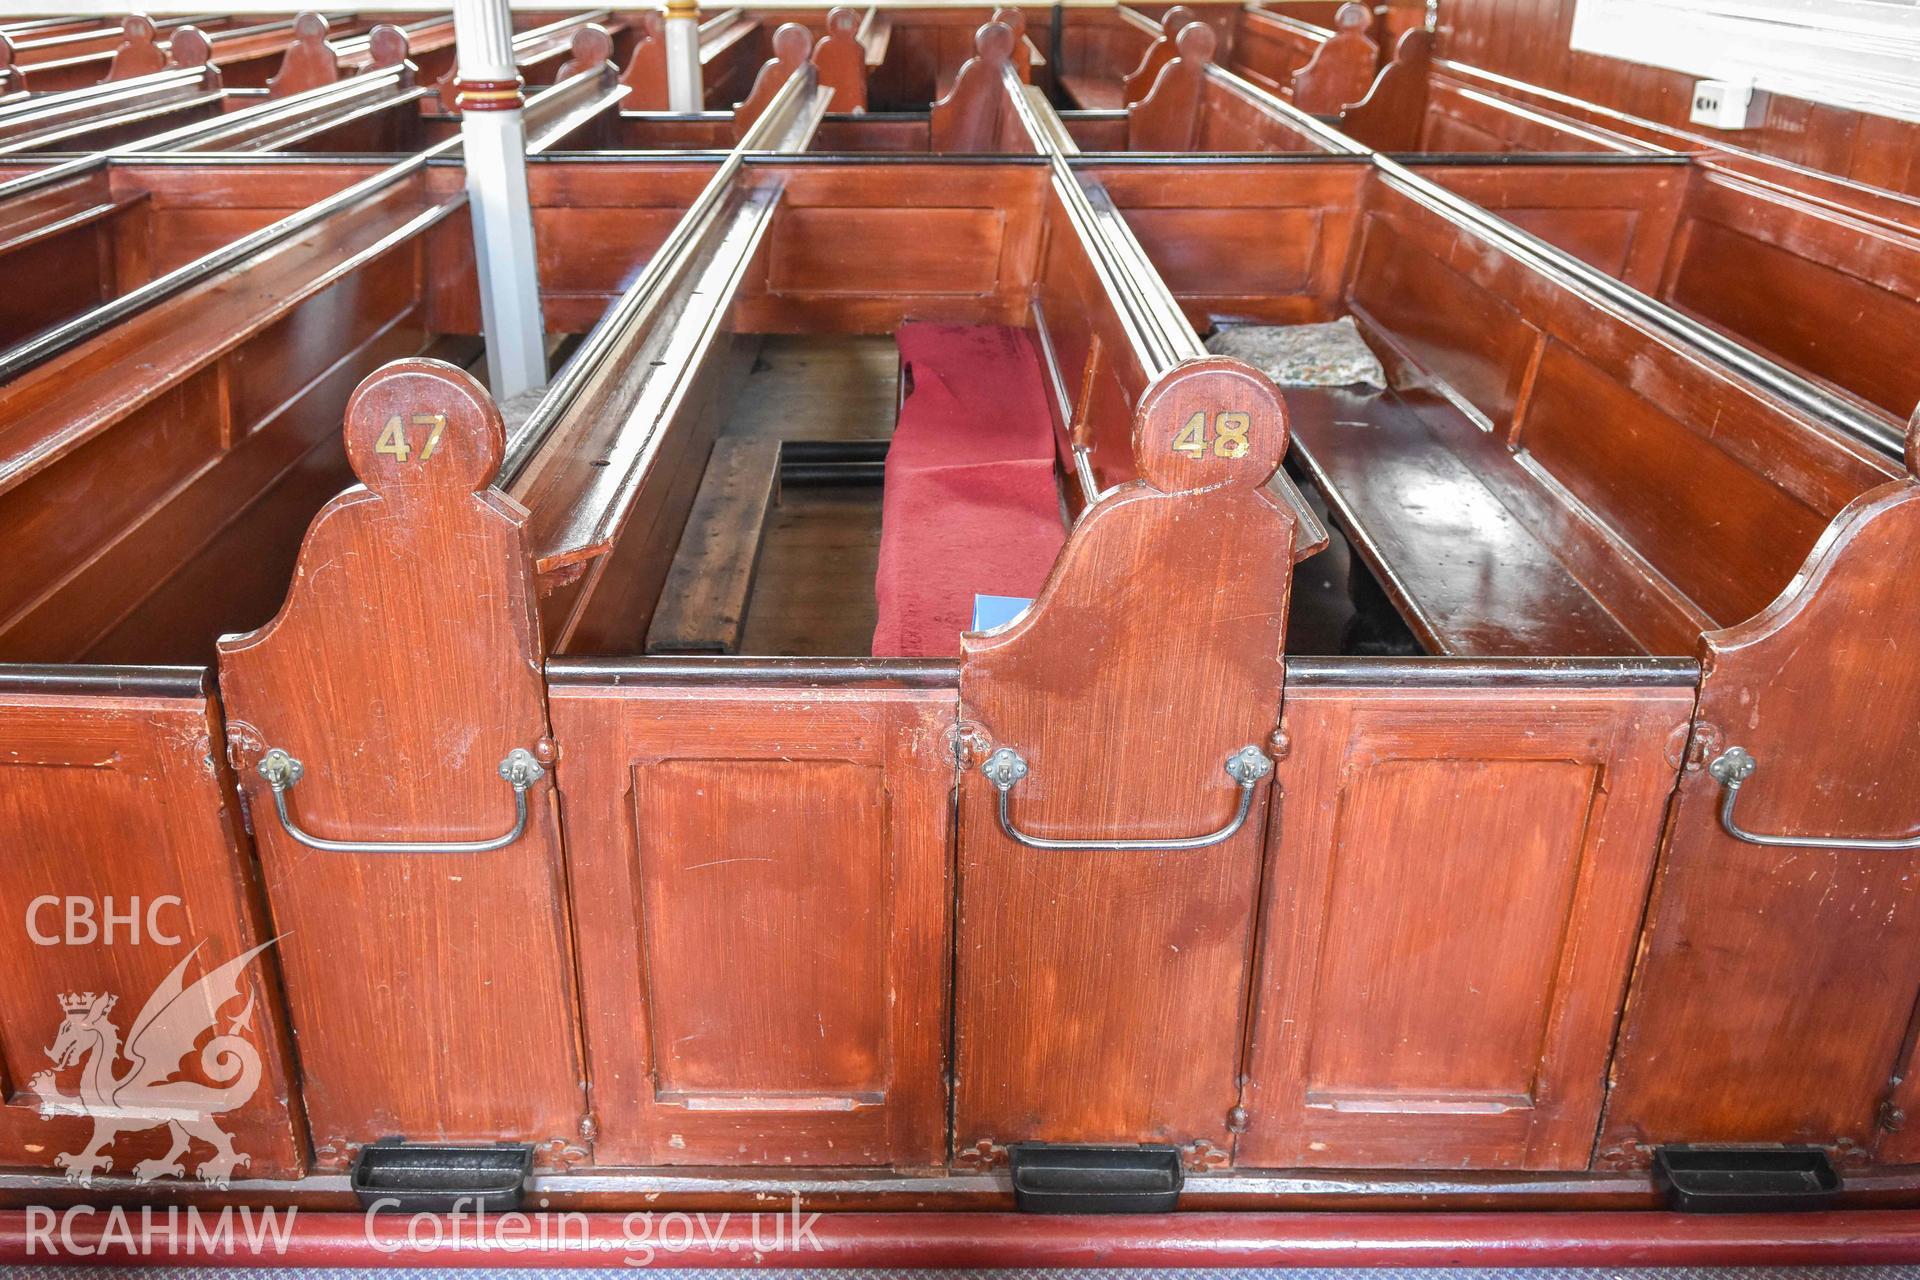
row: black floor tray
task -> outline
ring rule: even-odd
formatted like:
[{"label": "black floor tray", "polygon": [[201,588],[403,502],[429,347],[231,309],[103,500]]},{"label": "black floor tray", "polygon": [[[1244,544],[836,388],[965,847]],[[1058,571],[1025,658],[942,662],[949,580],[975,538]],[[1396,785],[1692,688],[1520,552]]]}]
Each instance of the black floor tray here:
[{"label": "black floor tray", "polygon": [[1817,1210],[1828,1207],[1840,1188],[1840,1180],[1825,1151],[1816,1147],[1752,1147],[1675,1145],[1656,1149],[1653,1164],[1654,1181],[1671,1209],[1693,1213],[1770,1212]]},{"label": "black floor tray", "polygon": [[382,1208],[405,1213],[448,1213],[457,1207],[467,1211],[510,1212],[520,1207],[532,1169],[533,1147],[523,1144],[468,1146],[408,1143],[388,1139],[365,1146],[351,1169],[350,1186],[363,1208]]},{"label": "black floor tray", "polygon": [[1107,1146],[1024,1143],[1011,1146],[1009,1153],[1016,1207],[1022,1212],[1056,1214],[1171,1212],[1176,1207],[1183,1179],[1178,1150],[1169,1146]]}]

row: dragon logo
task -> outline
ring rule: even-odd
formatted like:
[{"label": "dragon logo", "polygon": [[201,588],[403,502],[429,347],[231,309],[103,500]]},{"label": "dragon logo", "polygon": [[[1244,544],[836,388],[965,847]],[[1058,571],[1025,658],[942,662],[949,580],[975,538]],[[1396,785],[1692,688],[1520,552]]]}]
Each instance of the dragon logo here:
[{"label": "dragon logo", "polygon": [[[214,1119],[246,1104],[262,1080],[262,1060],[258,1049],[240,1033],[248,1028],[254,1005],[252,994],[223,1034],[217,1031],[220,1010],[241,997],[240,976],[255,957],[273,943],[271,939],[186,985],[183,975],[201,946],[188,953],[149,997],[123,1039],[109,1016],[118,997],[90,992],[61,996],[64,1018],[53,1046],[45,1051],[55,1066],[32,1079],[42,1118],[75,1114],[93,1119],[92,1138],[82,1151],[54,1156],[72,1182],[90,1186],[96,1173],[111,1170],[112,1157],[104,1152],[119,1134],[166,1126],[172,1134],[167,1154],[135,1164],[132,1175],[140,1183],[185,1173],[183,1162],[195,1138],[213,1147],[215,1154],[200,1161],[197,1178],[223,1188],[249,1157],[235,1151],[231,1138]],[[55,1073],[82,1064],[77,1095],[60,1094]],[[197,1045],[200,1071],[214,1085],[177,1077]]]}]

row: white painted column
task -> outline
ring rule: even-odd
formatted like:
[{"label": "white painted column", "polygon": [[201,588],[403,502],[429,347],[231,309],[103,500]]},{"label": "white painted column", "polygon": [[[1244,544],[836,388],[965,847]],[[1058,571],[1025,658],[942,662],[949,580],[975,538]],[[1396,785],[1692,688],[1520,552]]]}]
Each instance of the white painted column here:
[{"label": "white painted column", "polygon": [[526,163],[526,144],[521,83],[512,54],[512,24],[507,0],[454,0],[458,77],[466,181],[473,224],[490,387],[495,400],[502,401],[547,381],[544,340]]},{"label": "white painted column", "polygon": [[704,90],[699,45],[699,14],[697,0],[667,0],[665,23],[669,111],[681,113],[696,113],[704,110]]}]

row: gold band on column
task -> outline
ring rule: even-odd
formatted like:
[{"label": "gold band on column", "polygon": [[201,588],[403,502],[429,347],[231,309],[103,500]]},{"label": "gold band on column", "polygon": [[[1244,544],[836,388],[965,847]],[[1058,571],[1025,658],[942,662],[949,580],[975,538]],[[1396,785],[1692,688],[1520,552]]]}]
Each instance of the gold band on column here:
[{"label": "gold band on column", "polygon": [[520,109],[524,104],[523,79],[516,77],[510,80],[463,80],[456,83],[455,107],[460,111],[496,111]]}]

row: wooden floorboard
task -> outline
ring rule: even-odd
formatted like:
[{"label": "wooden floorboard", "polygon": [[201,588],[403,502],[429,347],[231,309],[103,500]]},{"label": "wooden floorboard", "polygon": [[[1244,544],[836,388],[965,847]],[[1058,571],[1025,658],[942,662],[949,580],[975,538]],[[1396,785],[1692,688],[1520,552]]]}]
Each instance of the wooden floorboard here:
[{"label": "wooden floorboard", "polygon": [[759,561],[769,513],[779,497],[780,442],[769,438],[727,436],[716,443],[670,570],[646,640],[648,654],[738,654],[744,621]]},{"label": "wooden floorboard", "polygon": [[897,410],[898,352],[892,336],[767,336],[724,434],[838,440],[889,438],[892,433]]},{"label": "wooden floorboard", "polygon": [[[766,523],[759,563],[739,649],[747,655],[852,656],[869,654],[876,617],[874,582],[878,560],[881,489],[877,486],[784,487]],[[885,439],[891,436],[897,412],[898,352],[891,336],[767,336],[723,437],[835,440]]]}]

